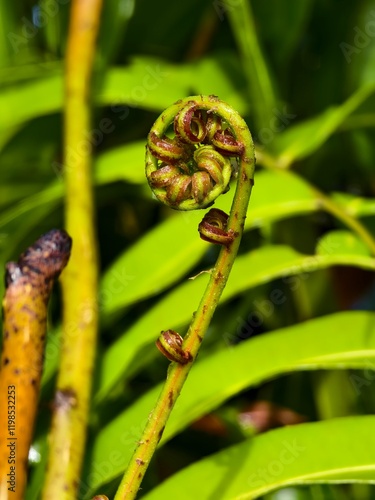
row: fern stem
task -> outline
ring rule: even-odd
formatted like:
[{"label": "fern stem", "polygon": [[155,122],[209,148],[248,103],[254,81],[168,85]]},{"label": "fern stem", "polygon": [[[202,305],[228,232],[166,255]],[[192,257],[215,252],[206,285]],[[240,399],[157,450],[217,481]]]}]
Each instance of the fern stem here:
[{"label": "fern stem", "polygon": [[115,496],[115,500],[130,500],[135,498],[153,454],[159,442],[170,414],[197,355],[202,341],[226,284],[240,244],[249,200],[253,183],[253,178],[255,165],[254,148],[250,133],[245,122],[236,112],[223,102],[214,97],[194,96],[180,101],[166,110],[157,124],[166,126],[184,105],[196,105],[197,109],[212,113],[216,113],[225,120],[231,129],[235,138],[243,148],[243,152],[239,155],[240,163],[237,179],[237,185],[228,221],[227,228],[228,233],[235,235],[230,244],[223,245],[214,268],[211,273],[211,277],[182,344],[182,349],[189,354],[189,362],[172,362],[168,370],[168,376],[158,400],[149,418],[142,436],[139,441]]}]

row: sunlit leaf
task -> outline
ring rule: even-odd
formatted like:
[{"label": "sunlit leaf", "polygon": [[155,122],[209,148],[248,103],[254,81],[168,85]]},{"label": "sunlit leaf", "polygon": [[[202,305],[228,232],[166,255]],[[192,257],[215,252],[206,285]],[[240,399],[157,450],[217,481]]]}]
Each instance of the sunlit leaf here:
[{"label": "sunlit leaf", "polygon": [[375,424],[375,416],[363,416],[361,417],[349,417],[299,425],[271,431],[221,451],[186,468],[154,489],[151,493],[141,496],[145,500],[157,500],[161,498],[172,498],[178,488],[178,499],[185,500],[196,498],[203,500],[215,498],[226,500],[249,500],[257,498],[266,493],[288,485],[304,485],[318,483],[331,483],[374,482],[375,467],[372,450],[375,445],[375,439],[372,430]]},{"label": "sunlit leaf", "polygon": [[[261,383],[273,377],[298,370],[358,368],[368,369],[375,361],[375,314],[368,312],[343,312],[312,320],[276,331],[252,338],[233,347],[229,347],[199,360],[193,368],[178,400],[162,438],[162,444],[179,432],[195,420],[218,406],[235,394],[247,388]],[[100,432],[94,444],[91,466],[94,471],[103,458],[116,451],[121,459],[109,469],[88,482],[94,490],[100,485],[119,475],[129,459],[133,449],[130,443],[134,443],[139,437],[148,414],[152,408],[161,389],[158,385],[138,400]],[[246,327],[246,317],[243,324]]]},{"label": "sunlit leaf", "polygon": [[[207,274],[185,282],[171,292],[146,313],[107,350],[102,359],[99,369],[99,385],[95,400],[99,401],[103,399],[114,384],[126,374],[134,374],[150,359],[145,354],[145,348],[152,349],[150,344],[155,341],[162,329],[176,328],[187,323],[196,307],[208,281]],[[266,246],[238,258],[235,263],[228,283],[223,293],[222,302],[227,300],[249,288],[269,282],[277,278],[284,278],[286,283],[293,283],[293,287],[298,287],[298,274],[312,272],[330,266],[338,264],[349,265],[359,265],[365,268],[375,270],[375,260],[368,257],[363,257],[361,242],[359,242],[359,253],[356,253],[357,245],[345,247],[341,254],[342,246],[328,240],[328,244],[326,240],[321,240],[320,248],[328,248],[329,252],[313,256],[303,255],[286,246]],[[345,237],[352,241],[350,233],[345,233]],[[294,275],[293,281],[287,277]]]},{"label": "sunlit leaf", "polygon": [[369,256],[370,252],[367,246],[357,236],[350,232],[345,230],[336,230],[328,233],[320,239],[316,249],[317,255],[324,255],[328,256],[333,254],[350,255],[359,255]]}]

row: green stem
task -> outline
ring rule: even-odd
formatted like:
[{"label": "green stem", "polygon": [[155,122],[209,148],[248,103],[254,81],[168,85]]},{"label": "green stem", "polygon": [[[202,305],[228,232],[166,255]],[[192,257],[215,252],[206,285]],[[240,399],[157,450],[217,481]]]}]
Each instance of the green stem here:
[{"label": "green stem", "polygon": [[[236,190],[227,226],[228,231],[232,230],[235,236],[230,245],[223,246],[220,252],[209,282],[183,342],[182,347],[184,351],[190,353],[192,361],[196,358],[202,341],[226,284],[240,244],[249,200],[253,183],[253,179],[255,164],[254,149],[252,139],[246,123],[234,110],[224,103],[211,97],[195,96],[180,101],[166,110],[163,115],[164,131],[183,105],[195,100],[200,110],[216,113],[224,119],[231,129],[236,140],[245,147],[240,157],[240,163]],[[193,364],[189,362],[184,364],[173,362],[169,367],[167,379],[160,395],[132,457],[116,494],[115,500],[130,500],[135,498],[153,454],[159,442],[170,414]]]},{"label": "green stem", "polygon": [[254,110],[254,119],[258,130],[270,126],[270,120],[275,119],[273,111],[276,105],[276,98],[271,79],[258,38],[250,0],[237,0],[234,5],[232,1],[225,0],[225,11],[228,17],[242,60],[245,74],[248,82],[250,99]]},{"label": "green stem", "polygon": [[370,250],[372,255],[375,256],[375,241],[372,235],[360,221],[353,217],[349,214],[337,203],[320,191],[316,189],[316,193],[318,198],[321,205],[324,210],[343,222],[346,226],[353,230],[366,245]]},{"label": "green stem", "polygon": [[91,79],[102,0],[74,0],[72,4],[66,59],[65,89],[64,160],[64,174],[66,186],[66,206],[65,210],[66,226],[73,239],[72,257],[66,273],[62,279],[64,304],[62,348],[60,365],[54,406],[47,472],[42,499],[72,500],[76,498],[85,446],[92,376],[96,349],[97,323],[97,259],[93,195],[91,175],[92,170],[91,143],[87,138],[92,128],[90,107]]},{"label": "green stem", "polygon": [[[346,226],[356,233],[368,248],[373,256],[375,256],[375,240],[372,235],[361,222],[347,212],[344,207],[343,207],[317,188],[314,188],[314,190],[319,207],[332,215],[338,219]],[[258,163],[262,165],[266,168],[273,171],[283,170],[283,168],[280,164],[277,158],[264,151],[257,152],[257,157]]]}]

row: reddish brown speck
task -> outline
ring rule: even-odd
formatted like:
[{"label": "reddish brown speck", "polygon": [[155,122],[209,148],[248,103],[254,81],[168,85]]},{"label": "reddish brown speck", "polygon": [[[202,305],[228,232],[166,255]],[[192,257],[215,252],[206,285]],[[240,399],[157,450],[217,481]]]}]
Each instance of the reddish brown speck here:
[{"label": "reddish brown speck", "polygon": [[215,284],[217,284],[222,280],[223,276],[221,272],[218,272],[217,276],[215,278]]}]

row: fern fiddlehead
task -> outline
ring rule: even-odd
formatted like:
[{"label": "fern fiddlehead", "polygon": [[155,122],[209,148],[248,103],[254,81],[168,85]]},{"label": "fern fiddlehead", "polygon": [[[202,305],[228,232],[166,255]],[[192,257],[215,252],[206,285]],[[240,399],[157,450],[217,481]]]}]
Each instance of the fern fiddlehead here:
[{"label": "fern fiddlehead", "polygon": [[[196,96],[179,101],[160,115],[149,133],[146,156],[146,175],[149,183],[155,195],[158,199],[172,208],[180,210],[190,210],[209,207],[219,195],[227,191],[234,169],[230,158],[241,156],[244,150],[244,144],[238,136],[238,132],[233,125],[234,110],[214,96]],[[167,134],[172,126],[174,137],[170,138]]]},{"label": "fern fiddlehead", "polygon": [[229,216],[220,209],[213,208],[205,215],[198,228],[201,238],[208,242],[222,245],[215,267],[211,270],[209,282],[184,338],[172,330],[163,331],[157,342],[157,347],[172,362],[168,371],[168,376],[158,400],[151,414],[115,496],[115,500],[130,500],[135,498],[152,456],[162,436],[166,423],[195,359],[228,278],[239,247],[252,187],[255,164],[254,149],[251,135],[245,122],[235,110],[215,96],[200,96],[183,98],[165,110],[155,122],[149,134],[146,152],[146,175],[152,191],[159,200],[174,209],[179,210],[203,209],[211,206],[219,195],[227,192],[231,178],[236,178],[237,184]]}]

